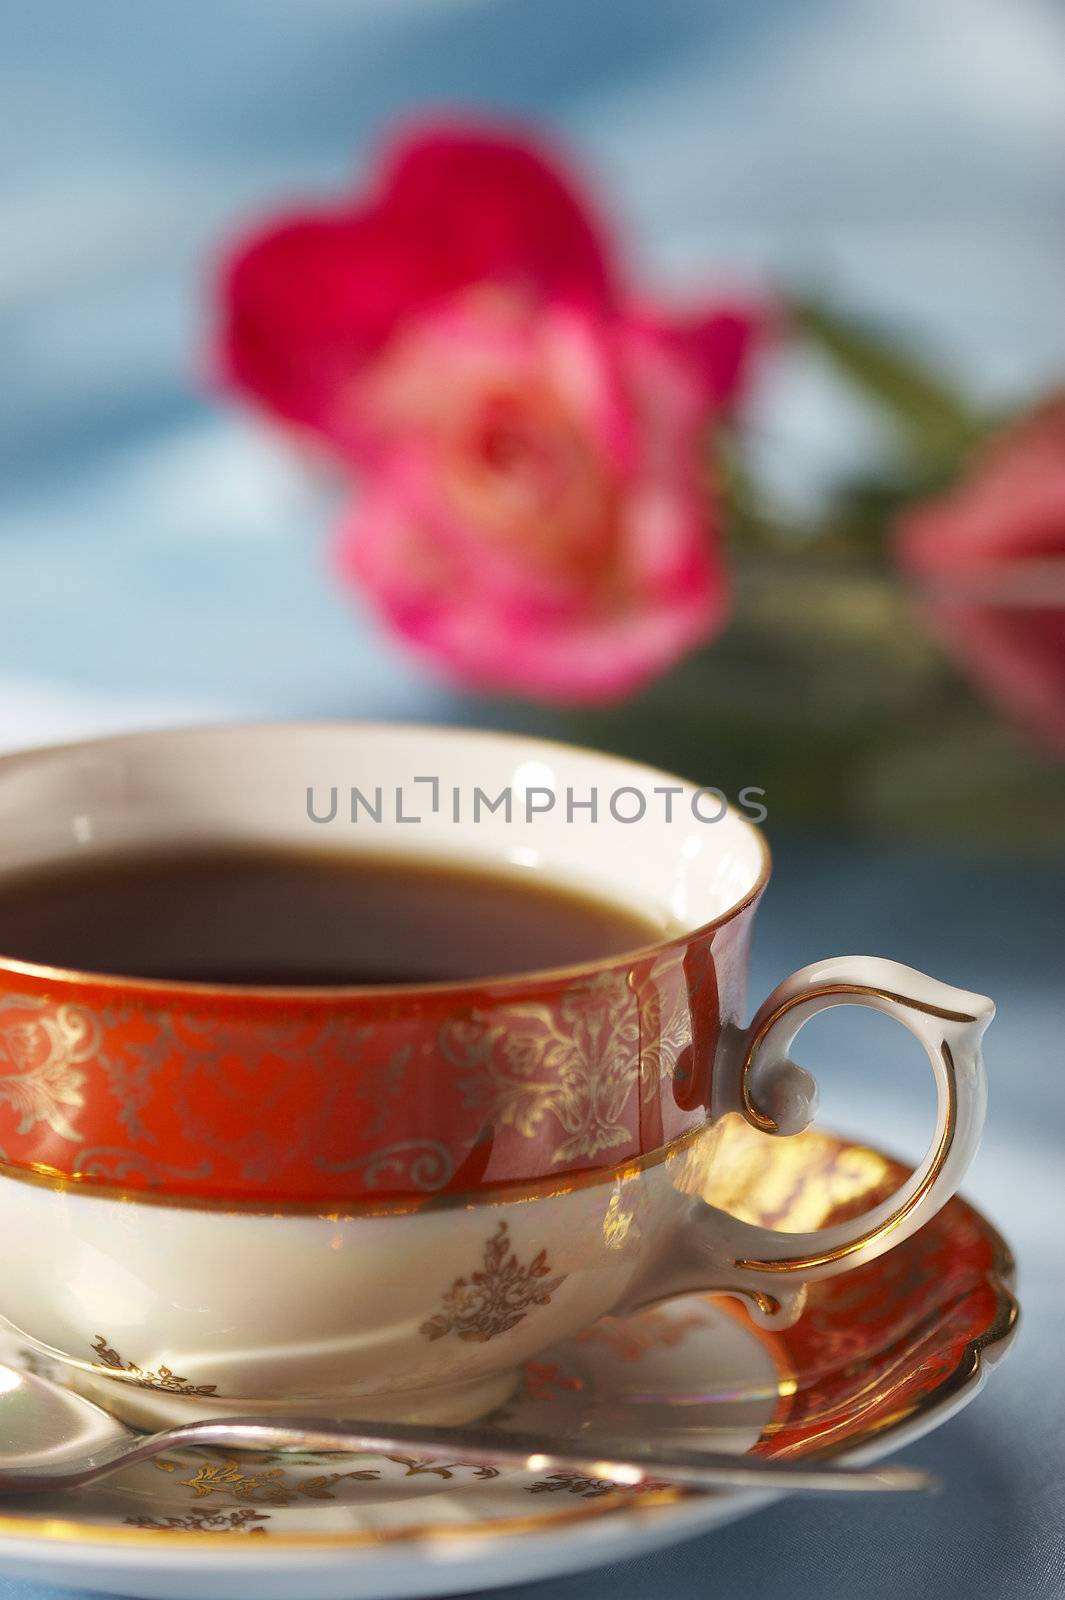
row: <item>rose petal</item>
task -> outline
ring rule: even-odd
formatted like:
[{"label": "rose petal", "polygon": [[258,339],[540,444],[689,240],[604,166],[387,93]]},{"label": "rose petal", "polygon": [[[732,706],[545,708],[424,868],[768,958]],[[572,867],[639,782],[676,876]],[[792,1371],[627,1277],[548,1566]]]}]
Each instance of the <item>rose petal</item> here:
[{"label": "rose petal", "polygon": [[322,431],[343,448],[359,445],[344,417],[343,396],[358,369],[379,350],[412,308],[436,295],[440,280],[431,255],[380,212],[348,216],[310,215],[294,217],[248,241],[223,268],[223,301],[228,314],[219,337],[223,370],[227,379],[291,422]]},{"label": "rose petal", "polygon": [[448,258],[456,286],[481,281],[511,282],[529,286],[536,294],[603,310],[614,299],[609,247],[589,201],[559,157],[551,156],[524,131],[442,122],[415,129],[393,147],[384,165],[390,212],[416,218],[427,248],[442,251]]},{"label": "rose petal", "polygon": [[608,702],[633,692],[660,674],[713,632],[724,614],[728,592],[700,503],[686,496],[659,499],[635,515],[654,519],[653,530],[673,556],[657,574],[643,572],[644,585],[620,611],[581,607],[547,616],[514,603],[504,604],[417,519],[399,486],[379,479],[341,526],[337,555],[340,572],[366,590],[393,630],[455,680],[478,690],[515,693],[560,704]]},{"label": "rose petal", "polygon": [[368,201],[284,217],[243,241],[220,268],[222,320],[218,340],[222,378],[287,420],[325,435],[344,454],[359,457],[366,445],[346,400],[347,388],[404,321],[474,285],[490,283],[519,289],[528,296],[604,308],[612,297],[607,251],[585,201],[539,151],[520,141],[458,126],[412,133],[387,154],[385,187]]},{"label": "rose petal", "polygon": [[1013,464],[991,477],[978,477],[944,498],[911,512],[901,524],[898,549],[904,564],[925,573],[963,571],[975,564],[1012,562],[1031,557],[1065,556],[1065,451],[1056,457],[1029,454],[1025,462]]},{"label": "rose petal", "polygon": [[721,412],[734,404],[748,384],[752,360],[771,327],[769,308],[723,303],[674,314],[642,307],[627,318],[684,365],[698,383],[703,403],[710,412]]},{"label": "rose petal", "polygon": [[898,557],[918,586],[925,616],[975,682],[1049,752],[1065,756],[1065,401],[1055,400],[997,438],[976,460],[967,479],[946,495],[911,512],[900,524]]}]

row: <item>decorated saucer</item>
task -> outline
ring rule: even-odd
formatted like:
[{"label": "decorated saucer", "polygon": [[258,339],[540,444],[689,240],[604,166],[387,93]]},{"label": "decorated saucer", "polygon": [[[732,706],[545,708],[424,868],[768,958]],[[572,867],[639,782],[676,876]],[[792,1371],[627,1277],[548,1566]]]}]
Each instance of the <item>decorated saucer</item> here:
[{"label": "decorated saucer", "polygon": [[[130,1468],[92,1489],[0,1505],[0,1574],[85,1590],[185,1600],[211,1592],[258,1600],[435,1595],[537,1580],[617,1560],[711,1529],[766,1505],[773,1495],[739,1491],[700,1496],[662,1487],[625,1488],[587,1477],[432,1463],[401,1453],[384,1457],[237,1456],[198,1448]],[[992,1226],[968,1203],[955,1198],[924,1229],[873,1264],[812,1286],[803,1316],[789,1331],[756,1330],[738,1304],[714,1296],[689,1296],[628,1318],[608,1318],[526,1366],[522,1388],[496,1419],[502,1425],[559,1437],[623,1431],[666,1442],[797,1459],[838,1455],[871,1460],[939,1425],[976,1393],[1008,1343],[1016,1318],[1010,1251]],[[808,1230],[862,1211],[898,1186],[905,1169],[880,1152],[817,1129],[789,1139],[772,1139],[731,1118],[727,1141],[715,1157],[711,1201],[750,1220],[789,1231]],[[36,1359],[12,1346],[0,1349],[2,1360],[26,1366]]]}]

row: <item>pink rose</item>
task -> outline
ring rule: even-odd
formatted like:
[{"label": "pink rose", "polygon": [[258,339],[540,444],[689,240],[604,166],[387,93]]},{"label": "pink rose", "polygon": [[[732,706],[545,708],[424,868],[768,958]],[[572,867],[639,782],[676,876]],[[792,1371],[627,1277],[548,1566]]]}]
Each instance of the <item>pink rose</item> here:
[{"label": "pink rose", "polygon": [[944,498],[911,512],[901,528],[900,558],[923,592],[927,611],[947,643],[975,680],[1049,752],[1065,756],[1065,397],[1045,406],[986,450],[963,483]]},{"label": "pink rose", "polygon": [[224,274],[222,352],[227,380],[267,409],[318,437],[363,474],[362,490],[339,530],[338,568],[370,593],[395,631],[468,685],[563,701],[602,700],[625,694],[661,672],[722,623],[727,590],[704,457],[707,427],[738,394],[756,321],[740,306],[703,307],[675,317],[626,300],[603,231],[570,179],[533,147],[513,136],[461,127],[427,129],[402,139],[386,156],[376,191],[367,202],[282,220],[239,248]]}]

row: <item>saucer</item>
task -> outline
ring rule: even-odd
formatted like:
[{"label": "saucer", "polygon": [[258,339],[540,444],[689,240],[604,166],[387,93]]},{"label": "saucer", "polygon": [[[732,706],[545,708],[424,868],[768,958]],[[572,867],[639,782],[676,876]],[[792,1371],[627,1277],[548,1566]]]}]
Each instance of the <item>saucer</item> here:
[{"label": "saucer", "polygon": [[[686,1493],[663,1485],[630,1489],[582,1476],[433,1463],[400,1453],[383,1457],[232,1454],[198,1448],[128,1468],[95,1488],[0,1504],[0,1574],[66,1587],[171,1600],[198,1600],[209,1591],[252,1600],[429,1596],[544,1579],[629,1557],[721,1525],[767,1504],[777,1492]],[[563,1438],[621,1431],[660,1441],[776,1457],[875,1459],[937,1426],[973,1397],[1006,1347],[1016,1319],[1010,1251],[993,1227],[970,1205],[955,1198],[920,1232],[875,1263],[811,1287],[804,1315],[790,1331],[770,1333],[754,1328],[739,1305],[717,1296],[688,1296],[627,1318],[607,1318],[527,1365],[520,1391],[494,1418],[501,1425]],[[731,1117],[705,1197],[754,1222],[799,1232],[864,1211],[897,1186],[906,1170],[886,1155],[818,1129],[787,1139],[770,1139]],[[5,1346],[0,1359],[59,1375],[26,1352]]]}]

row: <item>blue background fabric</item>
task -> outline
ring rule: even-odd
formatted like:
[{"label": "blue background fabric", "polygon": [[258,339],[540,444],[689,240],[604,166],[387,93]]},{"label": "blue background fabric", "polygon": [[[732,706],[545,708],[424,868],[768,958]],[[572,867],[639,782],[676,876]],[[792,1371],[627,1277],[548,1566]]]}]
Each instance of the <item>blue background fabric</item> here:
[{"label": "blue background fabric", "polygon": [[[2,0],[0,211],[0,746],[202,716],[469,716],[469,710],[409,662],[329,580],[325,551],[336,491],[309,478],[262,425],[210,395],[200,378],[209,325],[203,288],[212,254],[235,227],[293,197],[337,193],[365,164],[373,136],[394,117],[430,105],[463,105],[546,121],[602,182],[636,269],[665,286],[787,279],[891,322],[989,399],[1018,397],[1065,374],[1065,95],[1065,15],[1056,0],[761,0],[741,7],[710,0],[220,0],[145,7],[140,0],[54,0],[34,7]],[[972,1408],[906,1454],[943,1476],[944,1494],[925,1500],[793,1502],[664,1554],[551,1586],[563,1597],[788,1593],[797,1596],[1057,1597],[1065,1593],[1065,1407],[1062,1380],[1065,1182],[1064,874],[1031,864],[774,835],[777,873],[759,917],[751,1000],[797,965],[846,951],[881,952],[997,998],[1001,1012],[987,1039],[993,1095],[988,1134],[967,1186],[1018,1250],[1025,1321],[1015,1352]],[[881,1018],[847,1011],[811,1024],[802,1051],[823,1085],[824,1119],[916,1159],[927,1139],[933,1093],[915,1045]],[[805,503],[881,441],[815,362],[785,359],[755,402],[753,425],[761,467],[782,499]],[[45,1593],[0,1580],[1,1597]]]}]

